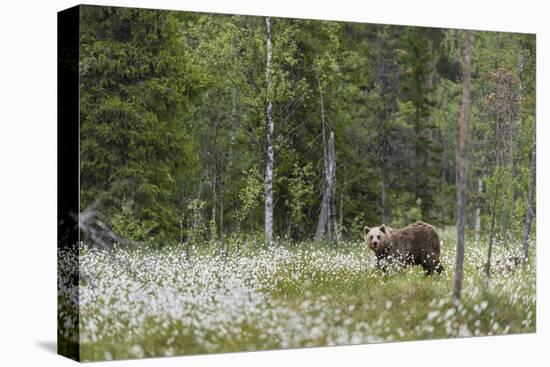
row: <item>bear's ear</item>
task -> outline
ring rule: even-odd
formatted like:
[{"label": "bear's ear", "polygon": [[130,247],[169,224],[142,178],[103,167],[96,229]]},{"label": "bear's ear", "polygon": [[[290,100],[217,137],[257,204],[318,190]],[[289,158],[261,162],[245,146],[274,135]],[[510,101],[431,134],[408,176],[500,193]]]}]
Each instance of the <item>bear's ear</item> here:
[{"label": "bear's ear", "polygon": [[364,233],[365,235],[369,233],[368,232],[372,229],[370,227],[366,226],[364,228]]},{"label": "bear's ear", "polygon": [[383,224],[378,228],[382,231],[380,232],[386,233],[386,228],[385,224]]}]

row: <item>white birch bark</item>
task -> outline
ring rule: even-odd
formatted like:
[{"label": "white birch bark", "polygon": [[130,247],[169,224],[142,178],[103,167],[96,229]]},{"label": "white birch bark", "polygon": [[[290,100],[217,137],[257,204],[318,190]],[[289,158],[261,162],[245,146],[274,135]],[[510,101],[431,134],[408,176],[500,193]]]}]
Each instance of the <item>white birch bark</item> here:
[{"label": "white birch bark", "polygon": [[318,77],[317,80],[319,92],[319,97],[321,112],[321,121],[322,133],[323,151],[324,175],[323,192],[319,217],[315,234],[315,240],[318,241],[324,238],[328,219],[330,216],[330,210],[329,203],[326,202],[330,195],[327,191],[329,189],[328,184],[328,167],[329,165],[325,123],[324,102],[321,83]]},{"label": "white birch bark", "polygon": [[531,234],[532,221],[534,217],[534,204],[536,180],[536,134],[534,133],[531,162],[531,173],[529,189],[527,208],[526,218],[525,223],[523,245],[523,261],[527,261],[528,259],[529,242]]},{"label": "white birch bark", "polygon": [[274,130],[273,111],[271,92],[271,90],[272,47],[271,26],[270,17],[265,18],[267,38],[266,39],[266,67],[265,71],[267,95],[266,118],[266,164],[264,184],[265,184],[265,232],[266,240],[270,245],[273,241],[273,176],[274,158],[273,135]]}]

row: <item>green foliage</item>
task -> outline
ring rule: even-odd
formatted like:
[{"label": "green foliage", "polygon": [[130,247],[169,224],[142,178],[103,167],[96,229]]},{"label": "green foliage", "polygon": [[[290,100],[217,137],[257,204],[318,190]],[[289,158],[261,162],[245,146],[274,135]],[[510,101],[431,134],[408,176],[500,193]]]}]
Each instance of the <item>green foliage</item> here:
[{"label": "green foliage", "polygon": [[[313,180],[314,174],[313,165],[309,163],[302,167],[297,163],[294,163],[292,172],[292,176],[288,178],[288,188],[290,195],[289,201],[285,203],[290,209],[292,223],[294,227],[303,228],[302,224],[308,220],[307,212],[304,210],[309,207],[314,203],[315,195],[315,189],[313,185]],[[305,235],[302,232],[301,235]]]},{"label": "green foliage", "polygon": [[125,239],[133,241],[143,242],[151,240],[148,236],[157,225],[155,222],[141,222],[136,219],[136,215],[133,206],[134,206],[132,202],[128,200],[123,200],[121,208],[121,211],[113,215],[112,222],[112,229]]},{"label": "green foliage", "polygon": [[193,244],[202,242],[205,240],[206,232],[206,224],[204,221],[204,217],[201,213],[206,203],[204,200],[196,199],[192,199],[187,205],[187,209],[190,214],[190,224],[187,231],[187,238],[189,242]]},{"label": "green foliage", "polygon": [[[415,203],[415,205],[408,208],[408,210],[404,210],[400,209],[407,206],[403,205],[399,205],[397,209],[394,212],[394,219],[392,222],[393,225],[397,227],[403,227],[408,224],[413,223],[417,221],[423,220],[422,215],[421,205],[422,203],[420,198],[418,198]],[[405,197],[404,202],[411,200]]]},{"label": "green foliage", "polygon": [[[156,237],[160,239],[172,239],[177,228],[174,194],[179,191],[181,182],[192,161],[191,145],[185,127],[181,122],[196,87],[193,67],[186,62],[185,51],[178,34],[178,24],[172,12],[144,11],[137,9],[82,6],[80,62],[81,100],[80,110],[81,116],[81,209],[94,204],[102,208],[108,217],[108,224],[118,227],[131,238]],[[124,198],[130,198],[132,205],[131,214],[134,218],[126,218],[129,209],[124,207]],[[136,233],[129,233],[130,228],[136,228]]]},{"label": "green foliage", "polygon": [[[271,18],[273,51],[271,89],[266,88],[266,33],[265,18],[121,8],[82,6],[80,70],[81,85],[81,208],[95,207],[106,224],[127,239],[160,243],[222,241],[233,236],[256,239],[263,223],[266,117],[267,100],[273,103],[275,160],[274,175],[274,229],[277,236],[299,241],[313,237],[319,213],[324,171],[321,120],[335,132],[336,162],[336,185],[331,222],[341,228],[345,238],[358,238],[364,225],[386,224],[397,227],[419,219],[439,225],[455,223],[455,160],[457,124],[461,95],[461,65],[464,31],[277,18]],[[529,189],[531,146],[535,125],[535,39],[532,35],[492,32],[475,32],[470,123],[468,228],[474,227],[476,209],[480,208],[483,232],[489,231],[493,194],[499,183],[496,177],[498,143],[497,125],[509,127],[506,185],[503,178],[495,212],[499,223],[507,221],[510,233],[521,233],[527,209],[526,196]],[[484,188],[478,193],[478,179]]]},{"label": "green foliage", "polygon": [[240,222],[244,222],[249,216],[252,210],[253,210],[259,205],[261,197],[263,193],[263,184],[259,173],[256,167],[252,167],[247,171],[242,173],[245,177],[245,183],[239,194],[239,198],[241,205],[238,211],[235,212],[236,219]]},{"label": "green foliage", "polygon": [[348,232],[354,235],[352,240],[358,240],[358,238],[363,238],[363,230],[365,226],[365,222],[363,216],[361,215],[356,215],[350,222],[350,223],[348,227]]}]

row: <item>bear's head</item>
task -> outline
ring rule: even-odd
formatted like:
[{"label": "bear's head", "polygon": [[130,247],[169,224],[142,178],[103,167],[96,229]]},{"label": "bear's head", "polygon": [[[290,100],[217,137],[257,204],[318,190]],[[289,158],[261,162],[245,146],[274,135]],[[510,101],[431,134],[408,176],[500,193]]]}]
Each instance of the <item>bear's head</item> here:
[{"label": "bear's head", "polygon": [[367,246],[377,254],[383,252],[385,248],[389,245],[390,241],[390,228],[383,224],[378,227],[371,228],[367,226],[364,227],[364,238]]}]

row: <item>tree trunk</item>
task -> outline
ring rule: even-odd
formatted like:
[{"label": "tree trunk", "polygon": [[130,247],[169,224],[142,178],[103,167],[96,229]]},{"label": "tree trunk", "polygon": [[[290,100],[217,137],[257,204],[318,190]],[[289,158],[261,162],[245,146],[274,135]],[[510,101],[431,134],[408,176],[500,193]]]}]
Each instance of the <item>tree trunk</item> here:
[{"label": "tree trunk", "polygon": [[265,18],[267,38],[266,39],[266,67],[265,71],[267,96],[266,117],[267,121],[266,132],[266,161],[265,178],[264,182],[265,186],[265,235],[267,243],[270,244],[273,242],[273,212],[274,208],[273,195],[273,177],[274,157],[273,134],[274,130],[273,109],[271,91],[272,87],[271,84],[272,50],[271,23],[270,17]]},{"label": "tree trunk", "polygon": [[336,241],[339,245],[342,237],[343,225],[343,200],[344,196],[343,187],[344,189],[346,183],[344,177],[344,183],[340,191],[339,206],[339,215],[337,228],[336,233]]},{"label": "tree trunk", "polygon": [[218,177],[218,150],[217,145],[218,127],[217,120],[214,124],[214,142],[213,140],[214,148],[214,162],[212,178],[212,210],[210,228],[210,240],[217,240],[217,228],[216,223],[217,211],[216,213],[217,205],[217,199]]},{"label": "tree trunk", "polygon": [[387,171],[385,167],[382,168],[381,177],[382,177],[381,184],[381,195],[382,217],[382,223],[387,225],[388,223],[389,225],[389,217],[387,199]]},{"label": "tree trunk", "polygon": [[324,107],[324,102],[322,90],[322,86],[319,78],[317,78],[318,87],[319,91],[319,97],[321,112],[322,141],[323,145],[323,160],[324,164],[323,191],[320,212],[315,234],[315,240],[318,241],[325,237],[325,233],[326,225],[329,215],[330,209],[326,203],[327,195],[326,193],[327,189],[327,181],[328,159],[328,152],[326,136],[325,120]]},{"label": "tree trunk", "polygon": [[238,126],[237,115],[237,91],[234,86],[231,91],[231,113],[230,118],[231,124],[230,137],[230,141],[228,159],[228,165],[232,165],[233,152],[233,148],[236,143],[236,135]]},{"label": "tree trunk", "polygon": [[461,296],[463,273],[464,251],[464,236],[466,216],[467,196],[468,147],[468,138],[470,99],[471,59],[473,43],[473,35],[472,31],[466,31],[466,43],[464,51],[463,70],[462,100],[460,113],[459,128],[457,165],[458,169],[458,182],[457,199],[458,203],[457,212],[457,237],[456,260],[455,278],[454,287],[454,297],[459,300]]},{"label": "tree trunk", "polygon": [[497,206],[499,193],[500,183],[500,168],[501,167],[497,166],[497,175],[498,175],[495,186],[495,192],[493,200],[493,207],[491,217],[490,237],[489,238],[488,254],[486,268],[486,274],[489,278],[491,273],[492,257],[492,252],[494,240],[494,236],[496,216]]},{"label": "tree trunk", "polygon": [[532,221],[534,217],[534,203],[536,180],[536,133],[534,133],[531,162],[531,173],[529,191],[528,197],[527,210],[525,222],[524,236],[523,243],[523,260],[525,263],[528,259],[529,241],[531,233],[531,229]]},{"label": "tree trunk", "polygon": [[428,38],[428,50],[430,56],[429,58],[428,65],[429,71],[428,76],[426,81],[426,85],[429,93],[432,93],[433,89],[433,82],[435,69],[436,59],[434,56],[434,49],[433,40],[429,35]]},{"label": "tree trunk", "polygon": [[217,164],[215,162],[215,165],[212,183],[212,208],[210,228],[210,239],[212,240],[216,240],[217,238],[216,218],[217,214],[216,210],[217,208],[217,172],[216,174],[217,167],[216,169]]},{"label": "tree trunk", "polygon": [[219,217],[220,225],[219,231],[220,233],[220,237],[222,245],[222,255],[226,256],[227,254],[227,250],[225,238],[224,227],[224,196],[225,198],[224,190],[221,190],[220,207],[220,212]]},{"label": "tree trunk", "polygon": [[481,178],[478,178],[478,195],[476,207],[475,212],[475,225],[474,223],[475,239],[479,241],[481,230],[481,202],[480,200],[482,195],[483,187],[483,182]]},{"label": "tree trunk", "polygon": [[236,143],[236,138],[238,126],[237,109],[237,91],[234,86],[231,90],[231,103],[230,124],[231,122],[230,131],[230,143],[228,148],[227,157],[227,167],[222,182],[223,187],[221,192],[222,196],[220,204],[220,234],[223,242],[224,252],[228,251],[225,245],[225,229],[223,221],[224,201],[225,196],[224,192],[227,181],[231,185],[233,174],[233,154]]},{"label": "tree trunk", "polygon": [[509,163],[505,162],[504,172],[503,189],[503,199],[502,222],[502,237],[505,248],[508,249],[508,243],[509,209],[509,176],[510,172]]},{"label": "tree trunk", "polygon": [[[336,207],[336,178],[333,174],[332,181],[332,189],[330,207],[330,212],[329,223],[328,225],[329,229],[328,234],[330,239],[337,241],[337,230]],[[333,162],[335,161],[335,158],[332,158]],[[334,155],[334,152],[331,153]]]},{"label": "tree trunk", "polygon": [[346,171],[344,168],[344,174],[343,183],[341,186],[339,200],[338,215],[338,219],[336,220],[335,218],[335,234],[336,244],[339,245],[342,238],[343,230],[343,210],[344,192],[347,182],[347,178]]},{"label": "tree trunk", "polygon": [[325,237],[325,232],[328,231],[328,237],[331,238],[331,227],[330,223],[333,218],[333,198],[334,190],[335,168],[334,135],[333,129],[330,132],[329,140],[327,145],[326,132],[326,126],[323,94],[322,87],[320,80],[317,78],[319,93],[319,97],[321,112],[321,121],[323,145],[324,171],[324,180],[322,200],[315,236],[315,240],[318,241]]},{"label": "tree trunk", "polygon": [[183,215],[179,218],[180,236],[180,245],[183,245],[184,241],[184,222]]},{"label": "tree trunk", "polygon": [[328,230],[330,239],[330,221],[332,217],[332,207],[333,201],[332,199],[334,191],[335,165],[334,131],[332,129],[329,135],[325,170],[324,187],[321,208],[315,236],[316,241],[322,240],[325,236],[325,232]]}]

